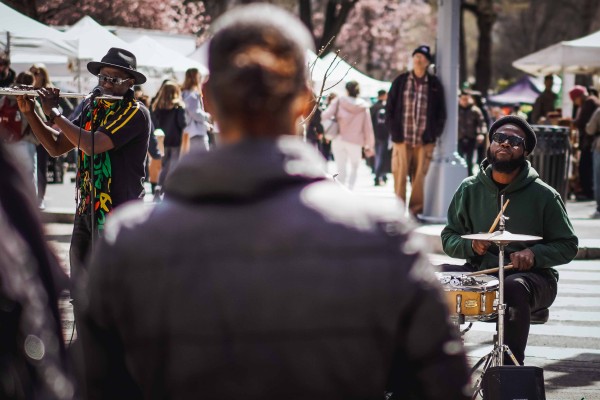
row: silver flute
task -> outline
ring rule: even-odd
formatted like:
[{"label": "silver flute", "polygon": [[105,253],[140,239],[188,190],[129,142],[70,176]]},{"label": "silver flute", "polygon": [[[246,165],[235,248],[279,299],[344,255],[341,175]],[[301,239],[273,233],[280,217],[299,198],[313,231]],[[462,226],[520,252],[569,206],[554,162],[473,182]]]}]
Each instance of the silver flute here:
[{"label": "silver flute", "polygon": [[[14,88],[0,88],[0,96],[4,95],[13,96],[21,96],[25,95],[34,97],[39,96],[38,92],[35,90],[22,89]],[[58,97],[73,98],[85,98],[89,96],[89,93],[78,93],[60,92]],[[120,100],[124,97],[121,96],[105,95],[101,95],[94,98],[98,99],[115,100]]]}]

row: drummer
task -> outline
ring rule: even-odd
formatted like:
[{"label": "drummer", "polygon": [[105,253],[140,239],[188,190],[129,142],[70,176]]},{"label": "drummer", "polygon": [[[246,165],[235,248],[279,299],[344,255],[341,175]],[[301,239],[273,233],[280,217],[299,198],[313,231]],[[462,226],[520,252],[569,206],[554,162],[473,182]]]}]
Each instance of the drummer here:
[{"label": "drummer", "polygon": [[[508,307],[505,326],[505,342],[512,351],[519,363],[523,364],[529,330],[531,313],[548,308],[553,302],[557,293],[558,272],[552,267],[569,263],[577,253],[578,241],[566,212],[565,206],[559,194],[542,180],[526,158],[535,148],[537,140],[535,132],[525,120],[517,116],[507,116],[498,120],[491,126],[488,134],[490,145],[487,152],[487,157],[482,163],[478,174],[464,180],[456,192],[448,209],[447,224],[441,234],[444,252],[451,257],[466,259],[467,263],[461,266],[444,264],[442,268],[446,271],[464,271],[471,272],[498,267],[498,247],[489,241],[463,239],[461,235],[488,232],[501,208],[501,196],[510,201],[505,211],[506,221],[505,230],[515,234],[541,236],[542,240],[509,243],[505,249],[505,265],[511,262],[515,269],[506,272],[504,283],[504,299]],[[513,364],[505,354],[505,365]]]}]

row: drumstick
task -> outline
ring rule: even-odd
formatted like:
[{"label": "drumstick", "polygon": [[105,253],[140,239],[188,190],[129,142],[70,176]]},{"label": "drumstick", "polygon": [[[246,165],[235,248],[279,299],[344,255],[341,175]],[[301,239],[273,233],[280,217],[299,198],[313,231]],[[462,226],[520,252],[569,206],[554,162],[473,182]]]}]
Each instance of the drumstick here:
[{"label": "drumstick", "polygon": [[[499,271],[500,268],[498,266],[497,268],[493,268],[475,272],[464,275],[467,276],[475,276],[479,275],[495,273]],[[509,264],[504,267],[504,270],[509,270],[514,268],[513,264]]]},{"label": "drumstick", "polygon": [[511,199],[507,199],[503,206],[501,211],[499,212],[490,229],[488,232],[488,233],[492,233],[496,227],[501,217],[501,216],[505,210],[510,200]]}]

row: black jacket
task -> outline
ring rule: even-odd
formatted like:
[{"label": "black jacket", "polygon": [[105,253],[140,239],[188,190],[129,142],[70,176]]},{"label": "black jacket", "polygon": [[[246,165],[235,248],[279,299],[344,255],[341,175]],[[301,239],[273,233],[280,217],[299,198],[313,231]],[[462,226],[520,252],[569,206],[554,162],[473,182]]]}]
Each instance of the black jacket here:
[{"label": "black jacket", "polygon": [[86,368],[89,398],[204,399],[381,399],[388,379],[402,399],[412,392],[419,399],[463,399],[462,390],[468,379],[464,354],[443,351],[455,344],[462,349],[447,320],[447,309],[431,266],[409,241],[413,238],[397,204],[387,209],[373,207],[324,177],[318,152],[290,136],[276,141],[249,141],[222,147],[200,157],[192,152],[182,159],[165,184],[165,201],[153,209],[135,204],[117,209],[108,224],[91,265],[88,309],[77,325],[87,359]]},{"label": "black jacket", "polygon": [[[428,73],[428,104],[425,130],[422,139],[424,144],[429,143],[434,143],[443,131],[446,119],[446,110],[443,86],[437,77]],[[403,98],[403,94],[410,71],[398,76],[392,83],[388,96],[386,107],[386,124],[391,135],[393,142],[400,143],[404,142],[403,121],[403,113],[404,109]]]}]

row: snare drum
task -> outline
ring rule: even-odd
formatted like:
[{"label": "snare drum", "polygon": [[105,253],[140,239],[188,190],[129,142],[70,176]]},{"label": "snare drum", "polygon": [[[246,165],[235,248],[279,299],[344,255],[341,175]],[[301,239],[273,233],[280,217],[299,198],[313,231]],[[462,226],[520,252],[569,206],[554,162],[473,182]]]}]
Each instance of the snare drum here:
[{"label": "snare drum", "polygon": [[465,321],[483,321],[491,319],[496,316],[499,282],[496,277],[488,275],[482,275],[470,277],[460,272],[442,272],[436,274],[445,292],[450,312],[452,318],[458,318],[458,314],[463,314],[465,317]]}]

